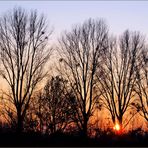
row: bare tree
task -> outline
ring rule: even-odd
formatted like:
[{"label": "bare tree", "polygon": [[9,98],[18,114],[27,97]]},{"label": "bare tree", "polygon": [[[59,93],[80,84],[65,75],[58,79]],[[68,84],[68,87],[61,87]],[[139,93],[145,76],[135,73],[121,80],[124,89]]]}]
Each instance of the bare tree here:
[{"label": "bare tree", "polygon": [[59,54],[61,55],[60,62],[61,69],[61,74],[67,78],[70,83],[71,87],[73,90],[76,100],[77,107],[78,107],[76,111],[75,120],[74,120],[78,127],[82,132],[82,133],[85,137],[87,134],[88,122],[90,118],[93,114],[95,103],[98,96],[95,90],[95,86],[96,82],[95,80],[96,70],[100,63],[100,56],[106,49],[107,42],[108,36],[108,31],[107,26],[103,20],[96,20],[90,19],[86,21],[81,25],[77,25],[68,33],[64,32],[66,33],[61,37],[60,43]]},{"label": "bare tree", "polygon": [[48,81],[44,89],[45,93],[44,99],[45,98],[47,100],[47,104],[49,108],[49,111],[50,123],[49,127],[51,131],[51,133],[53,133],[57,131],[64,131],[64,130],[69,122],[70,122],[70,119],[71,107],[69,99],[70,94],[68,93],[67,80],[65,80],[61,77],[57,76],[54,78],[53,76],[52,79],[49,81]]},{"label": "bare tree", "polygon": [[55,76],[57,77],[52,77],[52,78],[48,80],[44,88],[36,97],[38,101],[36,110],[36,113],[34,113],[38,116],[40,124],[40,129],[41,133],[43,130],[43,126],[47,127],[46,128],[46,132],[51,133],[51,134],[56,132],[58,131],[63,132],[66,128],[69,123],[72,122],[72,118],[71,117],[73,114],[71,106],[71,91],[67,85],[68,84],[67,80],[66,80],[59,76]]},{"label": "bare tree", "polygon": [[23,122],[25,117],[26,111],[28,108],[30,100],[34,90],[39,82],[45,77],[46,73],[44,70],[44,66],[47,62],[51,53],[51,49],[46,48],[47,43],[50,33],[47,32],[47,28],[45,19],[43,15],[39,17],[36,11],[33,11],[28,14],[26,11],[20,8],[17,8],[0,18],[0,45],[1,67],[1,75],[6,81],[9,86],[10,90],[10,94],[6,95],[9,97],[10,103],[9,105],[15,110],[14,114],[16,114],[17,121],[17,129],[19,132],[23,130]]},{"label": "bare tree", "polygon": [[[108,51],[106,52],[106,56],[104,59],[104,64],[102,64],[102,68],[99,69],[98,75],[99,87],[98,87],[101,92],[102,96],[101,97],[100,102],[103,106],[109,110],[113,123],[116,124],[117,121],[120,126],[121,130],[124,129],[129,121],[125,122],[125,116],[124,118],[125,113],[127,113],[132,105],[135,96],[134,89],[136,81],[136,73],[137,61],[139,60],[140,56],[140,52],[141,52],[144,45],[144,42],[142,36],[137,32],[129,32],[127,29],[120,38],[118,43],[115,38],[110,39]],[[127,119],[127,120],[131,120],[131,118]],[[127,117],[129,117],[129,113]]]},{"label": "bare tree", "polygon": [[142,116],[148,121],[148,49],[146,48],[145,47],[141,53],[141,59],[139,60],[139,64],[137,64],[137,68],[136,71],[137,75],[137,79],[136,84],[137,84],[135,88],[135,92],[138,94],[138,98],[136,102],[133,103],[133,107],[134,105],[137,109],[137,110],[140,114]]}]

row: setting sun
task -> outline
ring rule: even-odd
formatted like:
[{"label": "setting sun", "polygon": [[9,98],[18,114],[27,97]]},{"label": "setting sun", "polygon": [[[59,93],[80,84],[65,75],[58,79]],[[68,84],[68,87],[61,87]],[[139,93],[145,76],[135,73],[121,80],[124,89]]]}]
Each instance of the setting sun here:
[{"label": "setting sun", "polygon": [[116,123],[114,127],[114,131],[115,130],[119,131],[120,129],[120,125]]}]

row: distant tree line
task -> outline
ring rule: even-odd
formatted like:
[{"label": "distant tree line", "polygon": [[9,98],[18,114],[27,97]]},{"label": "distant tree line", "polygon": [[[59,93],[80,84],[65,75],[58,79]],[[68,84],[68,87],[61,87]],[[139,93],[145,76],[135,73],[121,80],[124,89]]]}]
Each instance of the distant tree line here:
[{"label": "distant tree line", "polygon": [[[75,26],[69,31],[64,31],[57,43],[54,47],[49,47],[50,43],[49,41],[52,31],[47,24],[44,15],[40,15],[35,11],[27,12],[21,8],[14,8],[12,12],[7,13],[0,18],[0,75],[8,84],[8,90],[3,90],[1,96],[1,113],[10,127],[15,129],[19,133],[26,130],[31,130],[43,132],[51,134],[59,131],[62,132],[75,129],[79,131],[83,136],[87,136],[90,118],[93,117],[97,107],[107,109],[113,124],[118,123],[122,131],[134,116],[138,114],[144,117],[144,120],[148,121],[148,46],[145,38],[140,32],[127,30],[119,37],[112,36],[109,31],[107,24],[103,19],[88,19],[83,23]],[[52,53],[56,53],[56,62],[54,66],[54,75],[51,75],[51,70],[46,66],[52,59]],[[43,88],[39,85],[46,79]],[[130,114],[131,111],[135,113]]]}]

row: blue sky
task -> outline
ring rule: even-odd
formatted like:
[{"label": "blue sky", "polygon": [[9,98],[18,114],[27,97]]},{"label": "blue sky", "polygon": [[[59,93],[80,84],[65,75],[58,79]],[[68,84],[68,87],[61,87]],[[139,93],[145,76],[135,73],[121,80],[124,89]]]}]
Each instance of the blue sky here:
[{"label": "blue sky", "polygon": [[104,18],[107,22],[109,26],[111,32],[118,35],[118,34],[122,33],[125,29],[136,30],[140,31],[145,34],[148,34],[148,1],[0,1],[0,14],[7,11],[7,10],[11,9],[16,6],[20,6],[24,8],[29,10],[32,9],[37,9],[39,13],[44,13],[47,17],[50,22],[50,24],[54,26],[54,33],[57,37],[58,36],[60,32],[66,29],[70,29],[73,24],[75,24],[80,23],[89,18]]}]

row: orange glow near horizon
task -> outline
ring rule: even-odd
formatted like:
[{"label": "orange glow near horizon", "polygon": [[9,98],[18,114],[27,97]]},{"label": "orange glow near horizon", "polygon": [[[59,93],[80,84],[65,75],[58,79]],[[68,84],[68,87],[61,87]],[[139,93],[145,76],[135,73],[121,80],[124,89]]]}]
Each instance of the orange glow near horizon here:
[{"label": "orange glow near horizon", "polygon": [[119,131],[120,131],[120,126],[117,122],[113,128],[114,130]]}]

